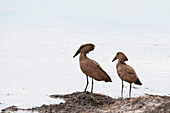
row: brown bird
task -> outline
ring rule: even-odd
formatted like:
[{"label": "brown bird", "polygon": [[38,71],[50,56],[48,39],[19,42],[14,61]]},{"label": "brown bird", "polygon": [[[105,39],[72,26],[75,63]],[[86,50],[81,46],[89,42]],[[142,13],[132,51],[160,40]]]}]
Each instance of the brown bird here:
[{"label": "brown bird", "polygon": [[129,61],[128,60],[124,53],[120,52],[118,52],[114,59],[113,58],[112,62],[116,60],[116,59],[120,59],[119,60],[116,66],[118,75],[122,81],[122,86],[121,95],[123,99],[123,90],[124,84],[123,86],[123,81],[125,81],[129,83],[130,83],[129,97],[131,97],[131,84],[134,83],[138,85],[142,85],[142,84],[139,79],[134,69],[130,66],[125,63],[125,61]]},{"label": "brown bird", "polygon": [[79,61],[80,67],[82,71],[86,76],[87,80],[87,82],[84,92],[86,92],[87,87],[89,83],[88,80],[88,76],[92,78],[92,82],[91,93],[93,92],[93,79],[97,80],[98,81],[112,82],[111,78],[108,75],[97,62],[87,57],[86,54],[93,50],[94,50],[95,46],[93,44],[87,43],[89,44],[84,44],[80,46],[80,47],[77,51],[73,57],[73,58],[79,54],[80,53]]}]

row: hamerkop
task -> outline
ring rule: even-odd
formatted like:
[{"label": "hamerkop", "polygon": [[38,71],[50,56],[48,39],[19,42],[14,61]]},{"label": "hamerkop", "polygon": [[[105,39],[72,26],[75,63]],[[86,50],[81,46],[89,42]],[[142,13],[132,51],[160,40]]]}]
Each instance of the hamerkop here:
[{"label": "hamerkop", "polygon": [[82,71],[86,76],[87,80],[87,82],[84,92],[86,92],[87,87],[89,83],[88,80],[88,76],[92,78],[92,82],[91,93],[93,93],[93,79],[97,80],[98,81],[112,82],[111,78],[108,75],[97,62],[87,57],[86,54],[93,50],[94,50],[95,46],[93,44],[87,43],[89,44],[84,44],[80,46],[80,47],[77,51],[73,57],[73,58],[79,54],[80,53],[79,61],[80,67]]},{"label": "hamerkop", "polygon": [[131,97],[131,84],[134,83],[139,85],[143,85],[142,84],[139,79],[134,69],[130,66],[125,63],[125,61],[129,61],[128,60],[124,53],[120,52],[118,52],[114,59],[113,58],[112,62],[116,60],[117,59],[119,59],[117,64],[116,66],[118,75],[122,81],[122,86],[121,95],[123,99],[123,90],[124,84],[123,86],[123,81],[125,81],[129,83],[130,83],[129,97]]}]

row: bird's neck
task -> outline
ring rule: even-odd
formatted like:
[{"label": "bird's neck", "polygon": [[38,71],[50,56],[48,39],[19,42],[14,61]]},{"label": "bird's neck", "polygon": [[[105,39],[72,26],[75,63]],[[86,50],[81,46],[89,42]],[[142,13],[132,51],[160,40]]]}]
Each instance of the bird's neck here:
[{"label": "bird's neck", "polygon": [[84,59],[88,58],[85,53],[81,53],[79,59],[81,61]]},{"label": "bird's neck", "polygon": [[120,65],[125,65],[126,63],[124,61],[120,60],[118,60],[118,62],[116,66],[117,69]]}]

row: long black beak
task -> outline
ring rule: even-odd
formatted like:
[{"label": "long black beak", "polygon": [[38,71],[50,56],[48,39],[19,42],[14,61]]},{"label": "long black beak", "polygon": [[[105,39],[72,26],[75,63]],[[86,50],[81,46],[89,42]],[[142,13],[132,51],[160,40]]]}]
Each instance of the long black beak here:
[{"label": "long black beak", "polygon": [[80,49],[79,48],[73,57],[74,58],[75,57],[80,53]]},{"label": "long black beak", "polygon": [[118,58],[116,57],[111,61],[113,62]]}]

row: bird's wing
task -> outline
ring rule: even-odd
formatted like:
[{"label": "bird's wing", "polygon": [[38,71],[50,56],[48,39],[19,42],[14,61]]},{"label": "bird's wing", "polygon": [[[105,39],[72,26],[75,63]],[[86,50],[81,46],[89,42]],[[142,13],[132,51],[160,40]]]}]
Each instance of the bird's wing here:
[{"label": "bird's wing", "polygon": [[139,79],[135,71],[131,66],[127,65],[124,67],[126,68],[125,71],[126,69],[125,74],[126,74],[128,78],[132,80],[132,82],[135,82]]},{"label": "bird's wing", "polygon": [[88,59],[86,62],[86,67],[84,67],[84,71],[86,71],[84,73],[89,76],[97,80],[101,81],[102,80],[108,82],[106,81],[111,81],[110,77],[108,75],[97,62],[91,59]]}]

